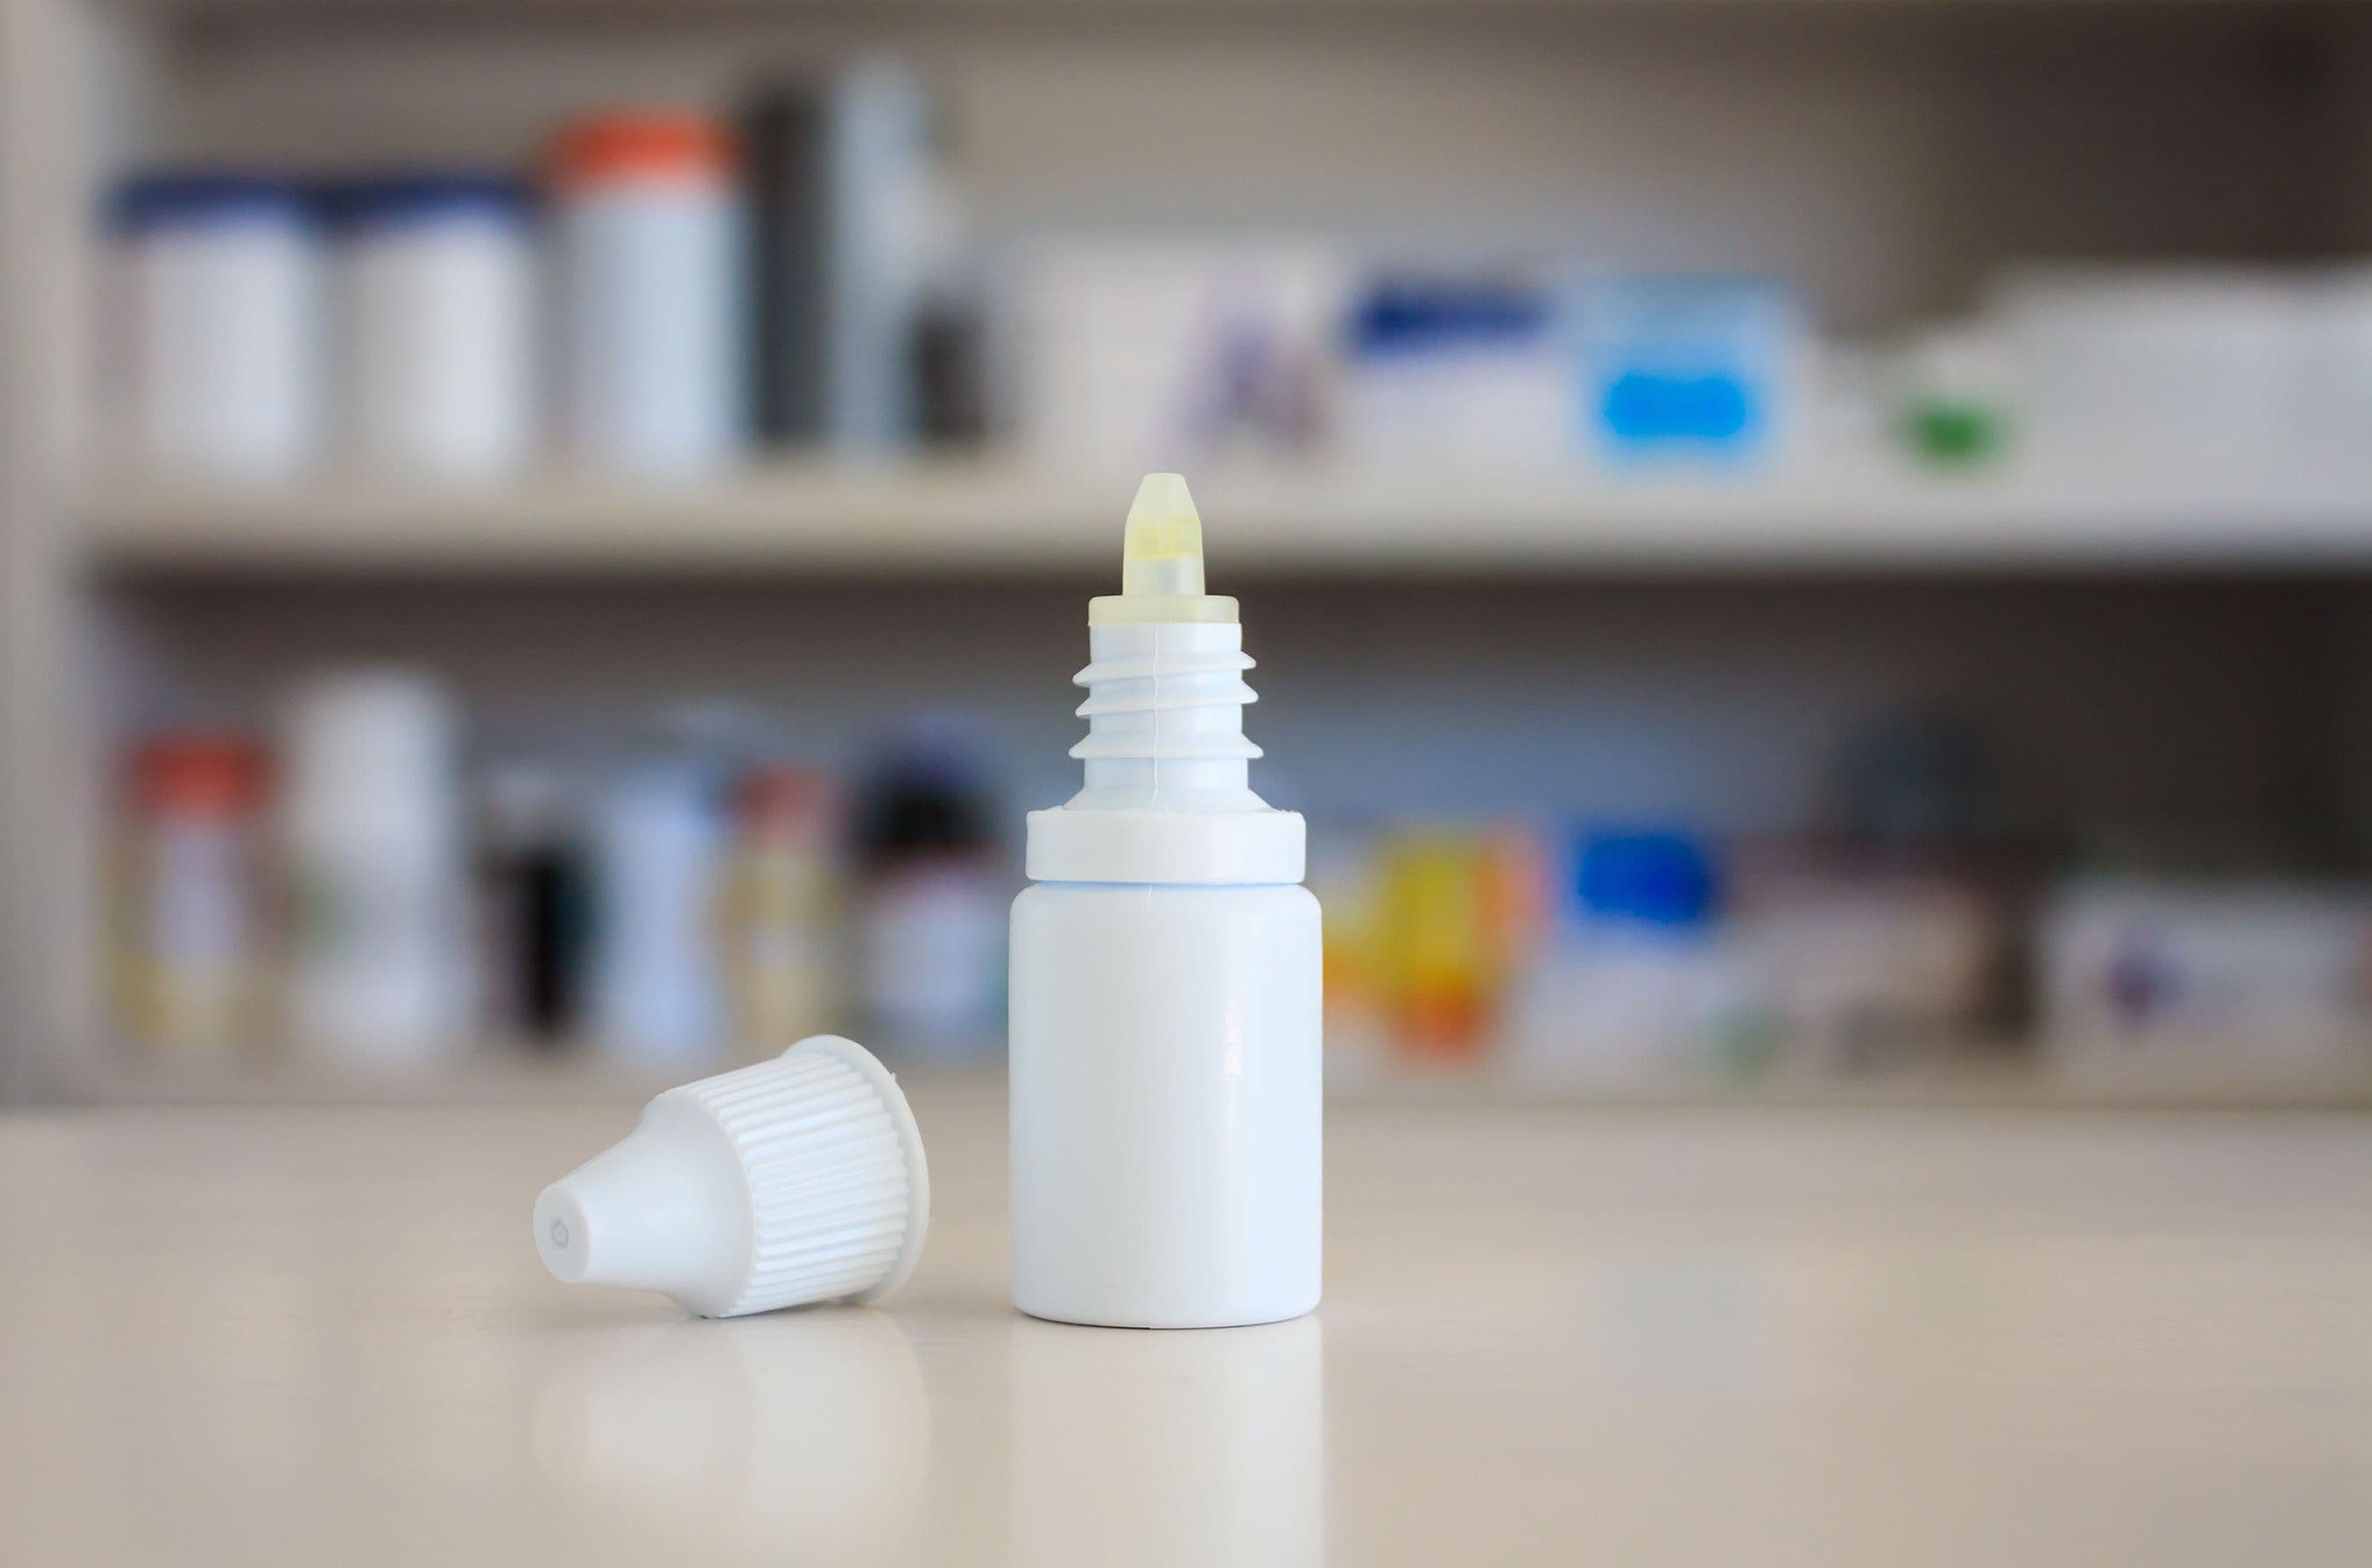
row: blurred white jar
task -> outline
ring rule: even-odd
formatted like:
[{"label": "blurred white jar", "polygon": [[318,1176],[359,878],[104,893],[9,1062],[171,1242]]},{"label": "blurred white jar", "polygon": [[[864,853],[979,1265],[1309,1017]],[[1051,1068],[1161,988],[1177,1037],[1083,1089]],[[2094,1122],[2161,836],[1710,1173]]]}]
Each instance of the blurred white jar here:
[{"label": "blurred white jar", "polygon": [[346,192],[341,203],[344,343],[344,450],[360,467],[456,479],[494,477],[525,463],[535,437],[534,258],[526,191],[499,177],[457,173],[405,175],[366,181]]},{"label": "blurred white jar", "polygon": [[552,158],[554,221],[560,274],[559,325],[565,446],[581,460],[656,478],[694,476],[730,461],[745,443],[743,223],[731,134],[722,123],[687,112],[602,114],[564,131]]},{"label": "blurred white jar", "polygon": [[423,677],[397,670],[361,670],[320,677],[299,689],[287,708],[284,745],[283,827],[294,895],[287,987],[290,1031],[302,1051],[321,1060],[374,1067],[422,1066],[451,1056],[466,1040],[469,1001],[463,819],[459,792],[455,716],[441,687]]},{"label": "blurred white jar", "polygon": [[293,181],[229,172],[159,173],[133,180],[117,193],[115,228],[122,290],[120,370],[121,441],[127,459],[166,470],[244,479],[285,478],[316,458],[322,436],[322,249],[309,195]]}]

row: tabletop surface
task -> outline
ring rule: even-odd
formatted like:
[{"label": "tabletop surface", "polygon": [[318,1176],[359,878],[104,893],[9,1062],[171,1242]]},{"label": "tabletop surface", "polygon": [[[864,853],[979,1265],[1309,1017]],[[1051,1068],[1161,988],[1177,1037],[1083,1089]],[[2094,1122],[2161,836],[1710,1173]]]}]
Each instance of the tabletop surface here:
[{"label": "tabletop surface", "polygon": [[1162,1333],[1076,1329],[1020,1318],[1004,1299],[1002,1105],[980,1090],[920,1102],[938,1208],[921,1272],[888,1307],[689,1321],[660,1298],[559,1285],[541,1271],[526,1233],[536,1190],[625,1129],[622,1108],[113,1110],[0,1119],[0,1560],[12,1563],[647,1562],[1187,1564],[1689,1562],[1769,1565],[2343,1563],[2372,1562],[2372,1119],[2267,1116],[1362,1108],[1330,1117],[1328,1297],[1315,1317],[1263,1329]]}]

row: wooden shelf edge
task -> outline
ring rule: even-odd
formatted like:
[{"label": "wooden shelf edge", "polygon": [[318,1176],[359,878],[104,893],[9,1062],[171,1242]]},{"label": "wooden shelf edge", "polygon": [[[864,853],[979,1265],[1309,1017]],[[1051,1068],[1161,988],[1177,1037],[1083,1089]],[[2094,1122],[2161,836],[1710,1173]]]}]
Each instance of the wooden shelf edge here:
[{"label": "wooden shelf edge", "polygon": [[[1195,478],[1215,566],[1245,573],[1314,571],[1347,576],[1608,570],[1807,571],[2372,568],[2372,482],[2347,475],[2279,477],[2006,473],[1961,479],[1886,470],[1790,472],[1761,478],[1616,480],[1571,474],[1374,473],[1331,468],[1219,469]],[[703,483],[672,486],[561,474],[475,489],[328,481],[288,489],[179,485],[104,477],[81,488],[75,505],[85,565],[102,575],[375,572],[558,573],[775,570],[913,576],[1101,569],[1110,565],[1134,475],[1109,467],[1062,475],[1006,459],[936,459],[905,464],[775,463]]]}]

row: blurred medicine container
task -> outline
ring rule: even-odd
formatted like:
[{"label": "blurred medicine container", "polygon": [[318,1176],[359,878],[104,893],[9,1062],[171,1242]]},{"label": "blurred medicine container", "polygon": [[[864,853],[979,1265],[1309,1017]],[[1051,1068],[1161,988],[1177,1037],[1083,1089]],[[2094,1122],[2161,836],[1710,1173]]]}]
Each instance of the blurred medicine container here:
[{"label": "blurred medicine container", "polygon": [[1808,325],[1791,292],[1764,279],[1593,278],[1576,286],[1572,317],[1583,444],[1598,461],[1615,470],[1671,466],[1716,470],[1762,466],[1790,455],[1805,423],[1812,359]]},{"label": "blurred medicine container", "polygon": [[558,770],[532,762],[511,761],[490,769],[481,783],[478,800],[480,988],[483,1022],[491,1030],[548,1047],[564,1042],[582,1023],[589,963],[590,882],[576,803]]},{"label": "blurred medicine container", "polygon": [[1900,354],[1894,378],[1895,424],[1902,447],[1914,460],[1932,470],[1970,471],[1997,462],[2009,440],[2013,418],[2008,358],[1991,322],[1981,321],[1932,327],[1917,334]]},{"label": "blurred medicine container", "polygon": [[605,113],[570,124],[554,143],[550,174],[560,285],[556,311],[564,445],[571,455],[591,465],[651,478],[698,478],[739,456],[748,440],[744,348],[749,328],[743,205],[737,183],[738,153],[728,126],[696,113],[656,110]]},{"label": "blurred medicine container", "polygon": [[287,999],[291,1031],[301,1047],[320,1061],[370,1069],[423,1067],[451,1059],[467,1042],[471,994],[466,819],[459,782],[458,719],[445,689],[424,676],[396,669],[329,672],[308,680],[289,702],[284,729],[281,810],[292,897]]},{"label": "blurred medicine container", "polygon": [[2003,1031],[2011,1007],[2018,906],[2015,877],[1969,857],[1942,852],[1890,851],[1819,842],[1788,841],[1753,845],[1738,854],[1730,905],[1738,932],[1768,984],[1781,1050],[1813,1071],[1841,1071],[1905,1065],[1960,1053]]},{"label": "blurred medicine container", "polygon": [[394,473],[471,479],[496,477],[527,462],[536,440],[536,267],[527,188],[499,175],[458,171],[390,174],[343,190],[337,201],[343,307],[343,449],[358,466]]},{"label": "blurred medicine container", "polygon": [[993,1056],[1001,1042],[1005,1020],[1009,889],[990,827],[996,816],[977,750],[962,735],[925,725],[900,738],[869,780],[856,835],[862,878],[859,942],[859,1004],[868,1028],[910,1060],[958,1061]]},{"label": "blurred medicine container", "polygon": [[108,342],[100,378],[122,422],[111,436],[127,461],[157,470],[246,480],[287,478],[315,460],[323,439],[325,252],[310,195],[296,182],[247,172],[158,172],[130,180],[115,194],[111,229],[118,308],[107,313]]},{"label": "blurred medicine container", "polygon": [[1375,882],[1372,969],[1393,1043],[1407,1059],[1437,1063],[1467,1063],[1482,1057],[1494,1041],[1505,987],[1517,964],[1520,911],[1511,860],[1502,838],[1479,829],[1444,827],[1400,830],[1387,836],[1380,846]]},{"label": "blurred medicine container", "polygon": [[753,1059],[771,1058],[807,1036],[847,1028],[843,993],[845,903],[842,861],[843,815],[839,790],[831,777],[811,768],[770,763],[752,768],[738,785],[728,897],[732,960],[728,968],[738,1016],[739,1043]]},{"label": "blurred medicine container", "polygon": [[116,926],[119,1009],[129,1035],[142,1042],[182,1051],[225,1054],[258,1045],[266,963],[266,854],[262,826],[266,765],[261,749],[238,737],[192,732],[159,735],[140,745],[132,755]]},{"label": "blurred medicine container", "polygon": [[2169,1063],[2242,1058],[2262,1066],[2366,1061],[2372,1052],[2372,891],[2281,881],[2191,882],[2086,877],[2060,888],[2038,924],[2041,1036],[2054,1061],[2076,1072],[2138,1060]]},{"label": "blurred medicine container", "polygon": [[751,199],[755,424],[762,438],[785,446],[824,441],[846,450],[876,453],[904,450],[952,411],[953,389],[924,377],[927,343],[960,269],[962,219],[940,145],[943,115],[923,79],[892,61],[873,59],[828,76],[784,82],[762,91],[740,122]]},{"label": "blurred medicine container", "polygon": [[1721,921],[1721,876],[1712,851],[1695,836],[1675,831],[1581,830],[1573,835],[1559,880],[1561,897],[1549,942],[1518,988],[1509,1009],[1508,1045],[1517,1071],[1543,1077],[1642,1078],[1689,1074],[1751,1076],[1769,1064],[1774,1037],[1768,990],[1749,950]]},{"label": "blurred medicine container", "polygon": [[1338,1080],[1372,1073],[1381,1066],[1389,1040],[1379,947],[1382,912],[1376,836],[1370,831],[1346,835],[1318,829],[1310,833],[1305,882],[1322,906],[1323,1018],[1327,1072]]},{"label": "blurred medicine container", "polygon": [[1573,401],[1568,364],[1551,297],[1534,287],[1480,280],[1463,283],[1392,282],[1375,285],[1354,308],[1347,322],[1338,436],[1347,453],[1365,459],[1454,465],[1546,462],[1573,455]]},{"label": "blurred medicine container", "polygon": [[722,934],[724,880],[728,843],[723,773],[718,764],[689,745],[653,751],[622,766],[602,790],[593,822],[594,919],[591,999],[594,1029],[600,1050],[620,1063],[676,1072],[706,1064],[721,1056],[727,1028]]}]

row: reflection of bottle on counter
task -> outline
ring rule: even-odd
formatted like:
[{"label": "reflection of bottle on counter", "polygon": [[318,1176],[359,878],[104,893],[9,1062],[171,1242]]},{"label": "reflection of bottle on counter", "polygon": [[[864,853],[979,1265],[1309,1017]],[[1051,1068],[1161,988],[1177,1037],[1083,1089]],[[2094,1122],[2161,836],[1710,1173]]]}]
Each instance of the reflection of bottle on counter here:
[{"label": "reflection of bottle on counter", "polygon": [[913,1056],[955,1059],[993,1053],[1001,1033],[1006,947],[1006,890],[989,827],[994,812],[976,750],[959,731],[927,725],[902,736],[872,780],[858,838],[864,870],[860,966],[863,1010],[888,1048]]},{"label": "reflection of bottle on counter", "polygon": [[841,958],[840,812],[832,780],[813,769],[772,764],[752,769],[738,788],[728,924],[740,1043],[753,1059],[769,1058],[807,1036],[832,1029],[841,1024]]},{"label": "reflection of bottle on counter", "polygon": [[132,762],[129,856],[121,932],[123,1021],[135,1038],[160,1046],[225,1050],[253,1044],[261,965],[262,854],[257,820],[263,796],[264,761],[256,747],[236,737],[191,733],[158,737],[139,748]]},{"label": "reflection of bottle on counter", "polygon": [[284,818],[294,894],[288,991],[292,1031],[310,1050],[331,1058],[377,1065],[417,1064],[450,1054],[464,1040],[468,995],[461,814],[455,778],[455,720],[442,690],[426,679],[402,671],[361,671],[318,679],[299,692],[288,711]]}]

